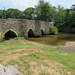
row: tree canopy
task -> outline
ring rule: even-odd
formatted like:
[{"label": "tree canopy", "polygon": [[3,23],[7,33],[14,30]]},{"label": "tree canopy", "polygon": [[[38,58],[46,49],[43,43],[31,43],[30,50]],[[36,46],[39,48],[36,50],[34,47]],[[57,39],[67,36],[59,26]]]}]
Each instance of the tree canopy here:
[{"label": "tree canopy", "polygon": [[27,9],[23,11],[22,16],[24,19],[31,19],[29,20],[33,19],[34,12],[34,8],[32,7],[31,7],[27,8]]}]

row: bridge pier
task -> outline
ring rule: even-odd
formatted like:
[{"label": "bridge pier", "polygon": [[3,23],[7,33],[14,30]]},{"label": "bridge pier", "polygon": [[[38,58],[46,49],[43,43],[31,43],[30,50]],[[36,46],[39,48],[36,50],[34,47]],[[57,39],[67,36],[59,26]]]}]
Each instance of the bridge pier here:
[{"label": "bridge pier", "polygon": [[35,36],[41,36],[41,21],[37,20],[35,20],[35,31],[34,32]]}]

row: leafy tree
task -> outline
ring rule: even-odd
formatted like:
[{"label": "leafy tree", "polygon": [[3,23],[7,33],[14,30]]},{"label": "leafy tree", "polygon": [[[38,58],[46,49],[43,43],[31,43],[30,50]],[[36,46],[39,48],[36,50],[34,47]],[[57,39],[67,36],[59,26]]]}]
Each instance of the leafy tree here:
[{"label": "leafy tree", "polygon": [[73,32],[71,33],[75,32],[75,5],[72,5],[71,9],[65,9],[62,7],[58,6],[56,15],[56,19],[55,17],[54,19],[56,26],[59,30],[59,31],[66,32]]},{"label": "leafy tree", "polygon": [[34,8],[32,7],[31,7],[27,8],[27,9],[23,11],[22,16],[22,18],[26,19],[30,19],[30,20],[34,18]]},{"label": "leafy tree", "polygon": [[62,31],[62,29],[63,31],[62,26],[64,26],[65,22],[64,23],[65,17],[65,12],[64,8],[59,5],[58,6],[54,19],[56,27],[60,30],[58,31]]},{"label": "leafy tree", "polygon": [[4,19],[6,15],[5,11],[6,12],[5,10],[0,10],[0,18]]},{"label": "leafy tree", "polygon": [[20,16],[22,12],[23,11],[21,11],[17,9],[13,9],[11,8],[7,10],[6,13],[6,18],[18,18],[16,19],[20,18]]},{"label": "leafy tree", "polygon": [[75,5],[72,5],[71,10],[70,8],[71,16],[71,22],[70,26],[73,27],[75,27]]},{"label": "leafy tree", "polygon": [[47,21],[51,21],[51,6],[48,2],[44,2],[44,0],[39,0],[39,4],[35,7],[36,11],[36,19],[38,20]]}]

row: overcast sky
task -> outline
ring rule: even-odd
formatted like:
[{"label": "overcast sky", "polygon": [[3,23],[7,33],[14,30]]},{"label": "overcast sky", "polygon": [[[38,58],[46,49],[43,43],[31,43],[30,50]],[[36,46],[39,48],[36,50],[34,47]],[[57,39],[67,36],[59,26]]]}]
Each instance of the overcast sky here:
[{"label": "overcast sky", "polygon": [[[40,0],[0,0],[0,9],[4,9],[4,5],[6,8],[6,9],[11,8],[16,8],[23,11],[24,10],[28,7],[33,7],[38,4],[38,1]],[[72,4],[75,4],[75,0],[44,0],[47,1],[54,6],[56,6],[60,5],[64,7],[65,8],[70,8]]]}]

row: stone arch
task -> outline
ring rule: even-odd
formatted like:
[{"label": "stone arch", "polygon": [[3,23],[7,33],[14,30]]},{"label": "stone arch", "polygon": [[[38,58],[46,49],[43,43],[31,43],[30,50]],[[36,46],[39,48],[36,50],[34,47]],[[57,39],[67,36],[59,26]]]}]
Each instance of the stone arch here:
[{"label": "stone arch", "polygon": [[16,37],[18,37],[18,35],[17,31],[13,30],[14,29],[11,29],[7,30],[4,34],[4,39],[8,39]]},{"label": "stone arch", "polygon": [[34,31],[31,27],[30,29],[28,29],[27,33],[28,31],[28,37],[34,37]]},{"label": "stone arch", "polygon": [[45,34],[43,29],[41,29],[41,35],[44,35]]}]

